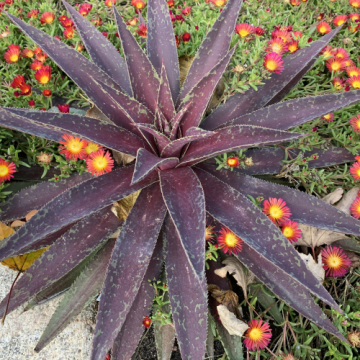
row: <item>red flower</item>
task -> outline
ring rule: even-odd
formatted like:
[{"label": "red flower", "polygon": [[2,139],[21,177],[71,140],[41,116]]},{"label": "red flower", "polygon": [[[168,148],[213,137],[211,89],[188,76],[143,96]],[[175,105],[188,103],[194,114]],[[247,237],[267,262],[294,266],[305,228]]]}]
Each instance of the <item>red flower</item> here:
[{"label": "red flower", "polygon": [[65,38],[68,39],[72,39],[74,36],[74,31],[73,27],[66,27],[64,31],[63,32]]},{"label": "red flower", "polygon": [[190,33],[187,33],[187,32],[183,34],[182,39],[184,43],[185,43],[189,42],[191,37]]},{"label": "red flower", "polygon": [[344,86],[344,81],[338,77],[335,77],[332,81],[333,86],[337,89],[335,90],[341,90]]},{"label": "red flower", "polygon": [[55,17],[55,14],[51,12],[47,12],[43,13],[40,19],[42,25],[43,24],[50,24],[54,21]]},{"label": "red flower", "polygon": [[178,48],[181,42],[181,37],[177,35],[175,35],[175,39],[176,45]]},{"label": "red flower", "polygon": [[73,27],[74,25],[73,21],[70,19],[67,18],[61,21],[61,25],[65,28],[69,27]]},{"label": "red flower", "polygon": [[185,16],[186,16],[190,15],[191,11],[191,7],[190,6],[186,6],[188,7],[184,7],[186,8],[182,10],[182,14]]},{"label": "red flower", "polygon": [[87,159],[86,161],[87,165],[87,169],[91,174],[96,176],[103,175],[103,174],[111,172],[114,166],[114,161],[111,157],[109,153],[102,149],[99,150],[91,153]]},{"label": "red flower", "polygon": [[347,81],[347,82],[352,88],[356,89],[360,89],[360,76],[354,76],[350,78]]},{"label": "red flower", "polygon": [[301,237],[301,231],[298,227],[298,223],[294,222],[295,221],[288,220],[282,224],[282,226],[281,230],[284,236],[292,243],[297,242]]},{"label": "red flower", "polygon": [[286,52],[288,51],[288,46],[286,42],[285,44],[281,38],[273,38],[267,42],[268,44],[268,45],[265,50],[266,52],[271,53],[275,53],[281,55]]},{"label": "red flower", "polygon": [[61,150],[60,153],[65,155],[66,159],[73,160],[82,159],[86,158],[87,155],[85,151],[85,146],[86,148],[87,142],[84,140],[80,140],[80,138],[74,137],[73,136],[64,134],[62,137],[65,141],[59,141],[60,144],[63,144],[58,148]]},{"label": "red flower", "polygon": [[317,26],[317,31],[321,34],[326,34],[330,32],[331,31],[331,27],[327,22],[323,21],[321,21]]},{"label": "red flower", "polygon": [[101,18],[102,17],[96,17],[96,18],[91,20],[94,24],[96,27],[102,26],[103,22]]},{"label": "red flower", "polygon": [[358,133],[360,134],[360,114],[359,114],[356,116],[351,118],[349,122],[350,122],[351,127]]},{"label": "red flower", "polygon": [[50,81],[51,75],[51,67],[47,65],[45,66],[44,66],[40,69],[36,71],[35,76],[34,74],[36,81],[37,79],[39,83],[44,85],[48,83]]},{"label": "red flower", "polygon": [[129,26],[135,26],[137,24],[138,18],[135,17],[132,19],[127,20],[126,24]]},{"label": "red flower", "polygon": [[351,66],[346,69],[347,75],[350,77],[356,76],[360,76],[360,70],[359,68],[355,66]]},{"label": "red flower", "polygon": [[264,61],[263,65],[268,71],[273,72],[279,74],[283,71],[283,61],[281,57],[281,56],[274,52],[270,53],[269,53],[264,57]]},{"label": "red flower", "polygon": [[211,0],[209,1],[218,7],[221,7],[225,5],[225,0]]},{"label": "red flower", "polygon": [[359,219],[360,217],[360,198],[356,198],[356,199],[352,204],[350,208],[351,215],[356,218]]},{"label": "red flower", "polygon": [[43,95],[46,97],[51,97],[52,93],[51,90],[46,89],[43,91]]},{"label": "red flower", "polygon": [[70,105],[66,104],[60,104],[62,105],[58,105],[58,108],[61,113],[69,113],[69,111]]},{"label": "red flower", "polygon": [[350,268],[351,262],[350,258],[346,254],[341,248],[334,246],[328,246],[320,251],[322,256],[323,267],[326,273],[326,276],[333,277],[337,277],[344,276]]},{"label": "red flower", "polygon": [[13,163],[6,162],[5,160],[0,158],[0,183],[2,183],[6,181],[9,181],[14,176],[12,174],[16,172],[16,165]]},{"label": "red flower", "polygon": [[146,38],[147,36],[147,26],[144,24],[140,24],[137,31],[136,31],[139,36]]},{"label": "red flower", "polygon": [[330,113],[325,115],[321,118],[328,122],[333,122],[334,118],[334,117],[333,113]]},{"label": "red flower", "polygon": [[36,50],[40,48],[37,48],[34,51],[34,53],[36,54],[35,56],[38,61],[42,62],[42,63],[46,61],[47,55],[40,49],[40,51],[36,52],[35,51]]},{"label": "red flower", "polygon": [[349,0],[349,4],[355,8],[360,8],[360,0]]},{"label": "red flower", "polygon": [[91,10],[92,9],[92,5],[88,3],[83,3],[85,4],[81,4],[79,9],[79,13],[83,16],[84,16],[84,17],[88,15],[88,14]]},{"label": "red flower", "polygon": [[338,72],[344,69],[345,68],[345,64],[343,60],[335,56],[327,60],[326,66],[330,72]]},{"label": "red flower", "polygon": [[14,63],[18,61],[19,60],[20,52],[20,46],[18,45],[11,44],[10,46],[9,44],[8,50],[5,52],[4,57],[7,63]]},{"label": "red flower", "polygon": [[351,13],[353,14],[349,14],[349,19],[354,22],[358,22],[360,19],[360,14],[356,13]]},{"label": "red flower", "polygon": [[31,86],[27,84],[26,83],[24,77],[21,75],[17,75],[14,79],[10,86],[13,88],[17,88],[20,89],[20,94],[26,96],[32,95],[31,94]]},{"label": "red flower", "polygon": [[33,19],[37,18],[38,14],[39,14],[39,10],[37,9],[33,9],[29,11],[27,15],[28,18],[35,18]]},{"label": "red flower", "polygon": [[243,244],[243,240],[241,239],[235,234],[230,230],[223,226],[219,233],[218,240],[219,247],[226,253],[230,255],[232,254],[230,253],[238,254],[236,253],[241,252]]},{"label": "red flower", "polygon": [[340,59],[345,60],[349,59],[349,54],[345,49],[341,48],[337,48],[332,51],[333,55],[339,58]]},{"label": "red flower", "polygon": [[350,168],[350,173],[354,179],[355,180],[360,180],[360,163],[358,162],[354,163]]},{"label": "red flower", "polygon": [[57,19],[61,22],[67,19],[68,19],[66,15],[63,15],[61,16]]},{"label": "red flower", "polygon": [[296,40],[300,40],[300,39],[303,35],[304,34],[300,31],[294,31],[292,32],[293,38],[294,36]]},{"label": "red flower", "polygon": [[228,166],[232,167],[236,167],[239,166],[239,161],[238,157],[231,157],[229,158],[228,158],[226,162]]},{"label": "red flower", "polygon": [[237,24],[235,28],[235,33],[236,33],[241,37],[243,38],[248,36],[254,32],[254,28],[249,24],[243,23],[239,23],[241,24]]},{"label": "red flower", "polygon": [[42,62],[38,61],[34,61],[30,66],[31,69],[35,71],[39,70],[40,69],[44,66]]},{"label": "red flower", "polygon": [[142,323],[145,328],[149,328],[151,325],[151,319],[147,316],[146,316],[143,321]]},{"label": "red flower", "polygon": [[254,33],[256,36],[260,36],[264,35],[265,31],[265,29],[260,27],[255,27],[254,29]]},{"label": "red flower", "polygon": [[280,225],[290,220],[291,213],[289,208],[286,206],[286,202],[283,199],[269,198],[269,200],[265,200],[263,205],[263,209],[262,210],[264,214],[268,216],[271,221],[275,224],[279,224]]},{"label": "red flower", "polygon": [[167,3],[169,8],[173,8],[175,5],[175,4],[174,0],[168,0]]},{"label": "red flower", "polygon": [[272,336],[271,331],[269,324],[260,319],[261,320],[253,320],[248,323],[249,327],[245,334],[244,344],[247,349],[252,351],[259,350],[263,349],[269,345]]},{"label": "red flower", "polygon": [[29,100],[28,103],[30,107],[34,107],[35,105],[35,101],[33,100]]},{"label": "red flower", "polygon": [[284,30],[276,30],[271,33],[272,38],[281,38],[283,41],[285,43],[293,39],[292,38],[291,34],[288,31]]},{"label": "red flower", "polygon": [[26,48],[21,51],[21,55],[25,57],[32,58],[34,56],[34,52],[30,49]]},{"label": "red flower", "polygon": [[339,15],[334,18],[333,23],[335,26],[339,26],[344,24],[347,20],[347,16],[345,15]]},{"label": "red flower", "polygon": [[116,0],[105,0],[105,5],[109,7],[113,6],[113,3],[115,5],[116,4]]},{"label": "red flower", "polygon": [[288,51],[291,53],[293,53],[299,50],[299,41],[296,40],[296,41],[289,42],[287,46],[288,46]]},{"label": "red flower", "polygon": [[146,4],[145,3],[143,0],[132,0],[131,3],[131,5],[135,6],[136,9],[140,9],[144,8]]}]

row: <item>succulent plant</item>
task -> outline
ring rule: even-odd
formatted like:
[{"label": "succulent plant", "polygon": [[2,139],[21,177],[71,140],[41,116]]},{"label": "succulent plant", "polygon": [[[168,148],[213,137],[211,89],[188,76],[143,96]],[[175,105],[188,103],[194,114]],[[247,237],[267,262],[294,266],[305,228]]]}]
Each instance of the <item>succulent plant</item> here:
[{"label": "succulent plant", "polygon": [[[252,90],[234,95],[203,120],[204,113],[214,91],[230,61],[235,49],[229,49],[242,0],[230,0],[200,46],[183,86],[180,90],[178,58],[173,28],[165,0],[149,0],[147,17],[148,25],[146,52],[139,46],[114,6],[113,8],[124,55],[124,59],[110,42],[73,8],[64,1],[92,61],[66,45],[9,14],[6,15],[30,38],[78,85],[109,120],[108,122],[78,115],[11,108],[0,108],[0,125],[56,141],[64,134],[72,135],[136,157],[135,164],[117,168],[96,178],[89,174],[77,175],[56,183],[40,183],[13,196],[2,208],[0,220],[5,221],[21,217],[32,209],[40,210],[23,227],[1,244],[0,260],[52,245],[25,273],[15,285],[8,312],[29,301],[28,309],[48,296],[70,287],[36,347],[39,351],[60,332],[83,307],[101,291],[100,301],[91,360],[103,360],[111,347],[113,359],[130,359],[142,332],[141,322],[151,309],[153,292],[147,280],[159,278],[164,258],[170,300],[177,339],[184,359],[202,359],[205,353],[207,325],[207,289],[205,273],[205,237],[206,215],[227,227],[245,242],[237,256],[256,276],[278,296],[299,312],[329,332],[346,341],[339,331],[323,313],[310,294],[314,295],[338,311],[339,306],[308,269],[294,248],[273,223],[246,196],[282,197],[293,212],[292,219],[307,225],[360,236],[360,222],[318,199],[303,192],[261,180],[250,175],[274,173],[280,169],[285,150],[278,147],[261,147],[293,141],[306,135],[286,130],[359,101],[360,91],[281,101],[314,64],[320,51],[337,34],[339,28],[284,59],[284,70],[279,74],[273,74],[258,91]],[[245,169],[218,171],[210,160],[218,154],[247,148],[255,164]],[[110,212],[112,203],[142,190],[124,223]],[[353,160],[345,149],[328,148],[314,164],[319,167]],[[121,226],[121,232],[117,239],[107,239]],[[6,311],[6,298],[0,305],[0,316]]]}]

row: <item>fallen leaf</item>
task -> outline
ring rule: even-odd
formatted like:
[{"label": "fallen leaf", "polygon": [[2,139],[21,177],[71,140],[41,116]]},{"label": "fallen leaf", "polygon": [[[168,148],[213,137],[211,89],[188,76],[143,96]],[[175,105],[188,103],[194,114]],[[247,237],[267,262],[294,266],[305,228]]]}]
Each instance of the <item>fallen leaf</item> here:
[{"label": "fallen leaf", "polygon": [[240,337],[243,336],[244,333],[249,327],[246,323],[236,318],[236,317],[233,313],[229,311],[227,307],[223,305],[220,305],[216,307],[222,324],[226,329],[229,333],[231,335],[236,335]]},{"label": "fallen leaf", "polygon": [[250,284],[255,282],[255,275],[251,271],[247,271],[245,267],[237,258],[233,257],[229,257],[222,262],[225,266],[222,268],[215,270],[215,274],[225,279],[227,273],[233,275],[238,284],[243,290],[245,299],[247,299],[247,286]]},{"label": "fallen leaf", "polygon": [[27,221],[28,221],[39,211],[37,210],[33,210],[31,211],[27,214],[25,218],[26,220]]},{"label": "fallen leaf", "polygon": [[20,227],[26,224],[25,223],[25,222],[20,220],[16,220],[12,222],[10,226],[13,228]]},{"label": "fallen leaf", "polygon": [[299,253],[300,257],[302,258],[305,263],[307,267],[319,281],[319,282],[323,282],[325,278],[325,271],[323,267],[322,258],[321,254],[319,254],[318,258],[318,262],[315,261],[311,254],[306,255],[302,253]]},{"label": "fallen leaf", "polygon": [[114,214],[116,216],[121,220],[125,221],[136,200],[140,193],[140,191],[138,191],[134,193],[117,202],[113,203],[111,210]]},{"label": "fallen leaf", "polygon": [[[296,242],[292,245],[300,246],[303,245],[314,248],[326,244],[328,245],[334,242],[344,239],[350,239],[349,237],[342,233],[320,229],[310,226],[299,224],[299,228],[301,229],[302,233],[301,238]],[[339,203],[335,206],[338,210],[342,211],[350,216],[350,208],[352,204],[357,197],[357,195],[360,189],[356,187],[347,192],[343,197],[343,189],[339,188],[334,191],[323,198],[322,200],[327,203],[332,205],[339,201]]]},{"label": "fallen leaf", "polygon": [[3,223],[1,221],[0,224],[0,241],[7,237],[11,235],[15,232],[11,227],[9,227]]},{"label": "fallen leaf", "polygon": [[241,315],[238,307],[239,303],[238,297],[237,294],[230,290],[221,290],[217,285],[209,284],[207,288],[209,292],[210,292],[212,296],[218,303],[222,304],[227,307],[228,310],[233,313],[239,318],[241,318]]}]

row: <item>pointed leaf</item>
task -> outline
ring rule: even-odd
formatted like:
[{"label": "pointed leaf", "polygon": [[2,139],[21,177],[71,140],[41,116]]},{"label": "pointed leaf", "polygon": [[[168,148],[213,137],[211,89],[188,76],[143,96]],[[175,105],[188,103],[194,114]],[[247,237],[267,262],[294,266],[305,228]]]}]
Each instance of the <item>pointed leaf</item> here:
[{"label": "pointed leaf", "polygon": [[132,91],[130,83],[129,76],[125,61],[121,56],[117,50],[107,38],[103,36],[103,34],[75,9],[63,0],[62,2],[73,20],[77,31],[81,38],[91,58],[97,66],[109,75],[127,94],[132,95]]},{"label": "pointed leaf", "polygon": [[185,98],[201,79],[203,79],[207,73],[216,66],[223,57],[223,54],[227,53],[229,49],[231,40],[234,33],[235,26],[242,2],[242,0],[230,0],[223,10],[200,46],[196,55],[192,63],[180,93],[177,103],[177,105]]},{"label": "pointed leaf", "polygon": [[99,293],[102,287],[109,262],[115,243],[115,239],[111,239],[94,257],[88,264],[66,293],[49,322],[35,348],[36,353],[40,351],[56,337],[59,333],[63,331],[66,327],[86,306],[92,302]]},{"label": "pointed leaf", "polygon": [[[112,233],[118,228],[121,223],[110,210],[110,206],[87,217],[81,221],[65,234],[38,259],[15,284],[8,311],[10,312],[26,302],[35,295],[53,284],[65,275],[99,247],[103,243],[107,240]],[[7,298],[0,303],[0,314],[3,315],[6,306]],[[96,223],[97,227],[93,227],[94,223]]]},{"label": "pointed leaf", "polygon": [[333,242],[332,245],[341,247],[342,248],[348,251],[352,251],[355,252],[360,253],[360,245],[358,241],[354,239],[350,238],[347,238],[343,239]]},{"label": "pointed leaf", "polygon": [[[204,276],[200,277],[196,274],[174,224],[169,215],[165,223],[164,231],[165,251],[165,258],[166,270],[170,301],[177,339],[180,349],[183,360],[203,359],[206,351],[207,309],[207,296],[206,281]],[[186,276],[183,276],[184,270],[186,271]]]},{"label": "pointed leaf", "polygon": [[157,108],[156,114],[157,120],[160,126],[159,127],[164,134],[168,137],[170,136],[170,126],[168,121],[164,115],[161,111],[160,108]]},{"label": "pointed leaf", "polygon": [[149,60],[140,46],[127,27],[125,23],[114,6],[113,7],[117,26],[129,73],[134,96],[140,103],[143,103],[154,113],[156,109],[157,99],[157,94],[159,86],[159,80],[157,75]]},{"label": "pointed leaf", "polygon": [[198,127],[215,90],[225,71],[234,53],[236,47],[235,45],[219,62],[219,63],[214,66],[206,76],[199,81],[199,82],[185,97],[181,98],[182,101],[179,106],[178,109],[190,102],[192,103],[184,115],[181,124],[182,133],[185,134],[188,129],[192,127]]},{"label": "pointed leaf", "polygon": [[51,234],[65,226],[74,222],[93,212],[101,209],[109,205],[158,180],[157,173],[151,174],[144,180],[134,185],[130,185],[133,171],[133,165],[128,167],[117,169],[107,174],[91,179],[72,188],[68,191],[60,195],[46,205],[28,222],[13,235],[5,240],[0,249],[0,261],[9,257],[14,253],[20,250],[36,240],[40,240],[46,236]]},{"label": "pointed leaf", "polygon": [[[360,89],[355,91],[317,96],[308,97],[295,99],[266,107],[253,112],[230,121],[225,124],[221,125],[221,128],[233,125],[253,125],[282,130],[286,130],[327,114],[356,103],[360,101]],[[213,130],[206,127],[207,130]]]},{"label": "pointed leaf", "polygon": [[[173,100],[170,87],[165,68],[164,63],[161,68],[161,74],[160,85],[158,95],[158,106],[162,112],[169,122],[175,115],[175,109]],[[147,38],[149,42],[149,34]],[[158,1],[164,1],[162,0],[155,0]],[[176,62],[177,60],[177,56],[176,54]],[[150,8],[148,6],[148,11]],[[177,66],[178,68],[178,63]],[[167,9],[167,5],[166,6]]]},{"label": "pointed leaf", "polygon": [[151,259],[147,270],[138,292],[122,327],[114,342],[112,350],[112,356],[113,360],[129,360],[135,351],[135,350],[143,332],[142,320],[150,314],[154,296],[154,288],[149,284],[149,280],[153,281],[159,279],[163,261],[163,242],[161,234],[158,239]]},{"label": "pointed leaf", "polygon": [[203,187],[206,199],[206,208],[209,213],[220,222],[230,229],[259,254],[259,258],[263,257],[287,274],[297,281],[301,287],[309,290],[325,302],[337,310],[341,312],[339,307],[325,289],[308,269],[300,257],[287,238],[284,237],[277,227],[244,195],[215,177],[209,173],[197,168],[195,171]]},{"label": "pointed leaf", "polygon": [[144,149],[139,149],[136,159],[135,169],[132,180],[132,184],[133,184],[143,179],[152,171],[161,166],[167,168],[173,168],[178,164],[179,160],[176,158],[160,158],[156,156]]},{"label": "pointed leaf", "polygon": [[283,131],[251,126],[239,126],[228,127],[217,131],[205,139],[197,140],[192,142],[186,154],[181,160],[179,166],[188,166],[191,164],[195,164],[211,157],[227,152],[238,150],[242,148],[257,147],[294,140],[295,139],[303,137],[305,135],[298,133],[290,133]]},{"label": "pointed leaf", "polygon": [[39,210],[56,196],[76,185],[92,178],[92,175],[88,173],[84,173],[80,175],[76,174],[58,182],[46,182],[40,183],[22,190],[11,197],[7,201],[1,208],[0,217],[0,221],[9,221],[23,218],[32,210]]},{"label": "pointed leaf", "polygon": [[[136,201],[125,222],[117,240],[106,277],[100,301],[92,353],[91,360],[97,360],[104,359],[108,351],[112,346],[115,339],[122,327],[138,292],[148,267],[166,212],[166,208],[162,198],[159,184],[153,184],[142,191]],[[132,261],[135,257],[137,261]]]},{"label": "pointed leaf", "polygon": [[140,129],[153,135],[158,145],[159,151],[163,151],[161,150],[166,147],[170,142],[169,138],[162,133],[156,130],[155,126],[146,124],[138,124],[138,126]]},{"label": "pointed leaf", "polygon": [[267,105],[272,104],[272,100],[275,98],[279,101],[291,90],[309,69],[309,65],[314,63],[313,58],[317,56],[320,52],[337,33],[341,27],[338,27],[318,40],[314,42],[309,46],[289,55],[284,58],[284,69],[281,74],[272,74],[270,79],[264,81],[265,84],[261,86],[258,90],[250,89],[244,94],[238,93],[229,98],[225,103],[219,107],[205,119],[201,126],[205,129],[213,129],[241,116],[250,113]]},{"label": "pointed leaf", "polygon": [[181,108],[179,112],[172,118],[170,122],[171,124],[172,129],[170,134],[170,138],[171,140],[175,140],[177,137],[180,124],[184,115],[187,111],[190,106],[191,106],[191,102],[189,102]]},{"label": "pointed leaf", "polygon": [[187,167],[175,169],[160,172],[159,174],[162,194],[170,215],[176,227],[178,235],[187,253],[188,258],[194,269],[197,275],[200,279],[204,279],[205,257],[205,229],[206,225],[205,200],[201,185],[193,171]]},{"label": "pointed leaf", "polygon": [[147,9],[147,51],[148,57],[159,76],[162,72],[162,65],[165,68],[173,101],[175,101],[179,93],[180,85],[180,78],[178,57],[177,50],[172,22],[169,14],[169,10],[165,0],[150,0]]},{"label": "pointed leaf", "polygon": [[70,114],[58,113],[50,113],[42,111],[13,109],[11,108],[0,108],[0,125],[6,127],[14,129],[52,140],[59,141],[64,133],[70,134],[118,151],[134,156],[139,147],[144,147],[144,143],[141,138],[124,129],[92,118]]}]

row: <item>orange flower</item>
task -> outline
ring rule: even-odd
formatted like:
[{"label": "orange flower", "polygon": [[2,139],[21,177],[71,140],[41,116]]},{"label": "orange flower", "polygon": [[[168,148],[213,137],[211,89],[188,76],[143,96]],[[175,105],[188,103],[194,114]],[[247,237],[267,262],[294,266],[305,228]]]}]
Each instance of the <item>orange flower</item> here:
[{"label": "orange flower", "polygon": [[13,88],[17,88],[21,90],[20,91],[21,95],[27,96],[31,95],[31,86],[27,84],[26,83],[24,77],[21,75],[17,75],[14,79],[10,86]]},{"label": "orange flower", "polygon": [[345,66],[345,64],[343,60],[335,56],[327,60],[326,66],[330,72],[337,72],[343,70]]},{"label": "orange flower", "polygon": [[132,19],[127,20],[126,24],[129,26],[135,26],[137,24],[138,18],[135,17]]},{"label": "orange flower", "polygon": [[4,57],[7,63],[15,63],[19,60],[20,52],[20,46],[18,45],[11,44],[10,46],[9,44],[8,50],[5,52]]},{"label": "orange flower", "polygon": [[293,53],[299,50],[299,45],[298,47],[299,41],[293,41],[289,43],[288,44],[288,51],[291,53]]},{"label": "orange flower", "polygon": [[34,74],[36,81],[37,79],[39,83],[44,85],[48,83],[51,77],[51,67],[47,65],[45,66],[44,66],[40,69],[36,71],[35,76]]},{"label": "orange flower", "polygon": [[93,175],[98,176],[112,171],[114,165],[114,161],[111,157],[109,153],[110,152],[106,152],[102,149],[99,150],[90,154],[86,161],[87,165],[88,172],[89,172]]},{"label": "orange flower", "polygon": [[50,24],[54,21],[55,17],[55,14],[51,12],[44,12],[41,17],[40,20],[42,25],[43,24]]},{"label": "orange flower", "polygon": [[225,0],[211,0],[209,1],[218,7],[223,7],[225,4]]},{"label": "orange flower", "polygon": [[240,23],[242,24],[237,24],[235,28],[235,33],[236,33],[241,37],[243,38],[248,36],[253,33],[254,29],[251,25],[244,23]]},{"label": "orange flower", "polygon": [[290,4],[294,6],[299,6],[300,4],[300,0],[290,0]]},{"label": "orange flower", "polygon": [[207,241],[211,241],[214,236],[214,226],[208,225],[205,230],[205,240]]},{"label": "orange flower", "polygon": [[360,180],[360,163],[358,162],[355,163],[351,166],[349,172],[350,170],[350,173],[354,179],[355,181]]},{"label": "orange flower", "polygon": [[66,141],[59,141],[59,144],[64,144],[58,148],[61,150],[60,153],[65,155],[66,159],[71,160],[84,159],[87,155],[85,151],[86,145],[87,147],[87,142],[84,140],[80,140],[80,138],[74,137],[70,135],[65,134],[61,137]]},{"label": "orange flower", "polygon": [[347,16],[345,15],[339,15],[334,18],[333,23],[335,26],[339,26],[344,24],[347,20]]},{"label": "orange flower", "polygon": [[360,0],[349,0],[349,4],[355,8],[360,8]]},{"label": "orange flower", "polygon": [[286,43],[285,44],[281,38],[273,38],[267,42],[268,44],[268,45],[265,50],[266,52],[271,53],[278,53],[276,54],[282,55],[283,53],[288,51],[288,46]]},{"label": "orange flower", "polygon": [[334,117],[333,113],[330,113],[325,115],[321,118],[327,121],[328,122],[332,122],[334,118]]},{"label": "orange flower", "polygon": [[175,1],[173,0],[168,0],[167,3],[167,4],[169,8],[173,8],[175,5]]},{"label": "orange flower", "polygon": [[46,97],[51,97],[52,93],[51,90],[46,89],[43,91],[43,95]]},{"label": "orange flower", "polygon": [[356,13],[351,13],[353,14],[349,14],[349,19],[354,22],[358,22],[360,19],[360,14]]},{"label": "orange flower", "polygon": [[136,31],[139,36],[146,38],[147,36],[147,28],[146,24],[140,24],[137,31]]},{"label": "orange flower", "polygon": [[34,52],[30,49],[26,48],[22,50],[21,55],[25,57],[32,58],[34,56]]},{"label": "orange flower", "polygon": [[292,36],[291,35],[288,31],[284,30],[274,30],[271,35],[273,39],[274,38],[281,38],[283,41],[285,43],[292,40]]},{"label": "orange flower", "polygon": [[333,56],[333,52],[331,47],[332,46],[328,45],[326,47],[322,49],[321,54],[325,57],[323,58],[328,58]]},{"label": "orange flower", "polygon": [[269,53],[265,55],[264,60],[263,66],[269,71],[272,72],[279,74],[283,71],[283,61],[280,55],[277,54],[273,52],[274,53]]},{"label": "orange flower", "polygon": [[66,27],[64,31],[63,32],[64,37],[67,39],[72,39],[74,36],[74,31],[73,27]]},{"label": "orange flower", "polygon": [[98,145],[98,144],[90,142],[88,142],[86,147],[85,150],[87,155],[91,155],[90,154],[99,150],[102,149],[102,146]]},{"label": "orange flower", "polygon": [[351,262],[350,258],[346,254],[341,248],[334,246],[328,246],[320,251],[322,256],[323,267],[326,273],[326,276],[333,277],[337,277],[344,276],[350,268]]},{"label": "orange flower", "polygon": [[244,344],[247,349],[251,351],[260,350],[266,348],[269,344],[272,336],[271,331],[269,324],[265,322],[264,323],[262,319],[258,320],[254,319],[248,323],[249,327],[245,334]]},{"label": "orange flower", "polygon": [[356,198],[356,199],[352,204],[350,208],[351,215],[357,219],[359,219],[360,217],[360,198]]},{"label": "orange flower", "polygon": [[292,32],[293,38],[294,36],[296,40],[299,40],[303,35],[304,34],[300,31],[294,31]]},{"label": "orange flower", "polygon": [[360,76],[354,76],[350,78],[347,81],[347,82],[352,88],[356,89],[360,89]]},{"label": "orange flower", "polygon": [[323,21],[321,21],[317,26],[317,31],[321,34],[326,34],[330,32],[331,31],[331,27],[327,22]]},{"label": "orange flower", "polygon": [[263,209],[262,210],[264,214],[268,216],[271,221],[275,224],[279,224],[279,225],[290,220],[291,213],[289,208],[286,206],[286,202],[280,198],[279,199],[273,198],[269,198],[269,200],[265,200],[263,205]]},{"label": "orange flower", "polygon": [[232,252],[236,254],[239,252],[241,252],[243,244],[243,240],[241,239],[235,234],[230,230],[223,226],[219,233],[218,240],[219,247],[226,253],[228,253],[230,256]]},{"label": "orange flower", "polygon": [[298,223],[290,220],[284,223],[283,224],[281,230],[283,234],[290,242],[291,243],[297,242],[301,237],[301,233],[302,233],[298,226]]},{"label": "orange flower", "polygon": [[42,62],[42,63],[46,61],[47,56],[44,52],[40,50],[41,51],[34,54],[36,54],[35,56],[38,61]]},{"label": "orange flower", "polygon": [[115,5],[116,4],[116,0],[105,0],[105,5],[109,7],[113,6],[113,3]]},{"label": "orange flower", "polygon": [[0,183],[2,183],[6,181],[9,181],[13,176],[12,174],[16,172],[16,165],[13,163],[6,162],[5,160],[0,158]]},{"label": "orange flower", "polygon": [[29,11],[27,15],[28,18],[35,18],[33,19],[37,18],[38,14],[39,14],[39,10],[37,9],[33,9]]},{"label": "orange flower", "polygon": [[39,70],[40,69],[44,66],[42,62],[38,61],[34,61],[30,66],[31,69],[35,71]]},{"label": "orange flower", "polygon": [[346,71],[348,76],[351,77],[356,76],[360,76],[360,70],[359,68],[355,66],[352,66],[346,69]]},{"label": "orange flower", "polygon": [[351,118],[349,122],[351,126],[356,132],[360,134],[360,114],[359,114],[356,116]]},{"label": "orange flower", "polygon": [[239,159],[236,157],[231,157],[229,158],[228,158],[226,162],[228,166],[232,167],[236,167],[239,166]]},{"label": "orange flower", "polygon": [[350,59],[346,59],[345,61],[344,59],[344,63],[345,67],[348,67],[355,66],[354,62]]},{"label": "orange flower", "polygon": [[65,28],[69,27],[73,27],[74,25],[73,21],[71,19],[67,18],[66,18],[61,21],[61,25]]},{"label": "orange flower", "polygon": [[135,6],[136,9],[140,9],[144,8],[146,4],[145,3],[143,0],[132,0],[131,3],[131,5]]},{"label": "orange flower", "polygon": [[147,316],[146,316],[143,321],[142,323],[145,328],[149,328],[151,325],[151,319]]}]

